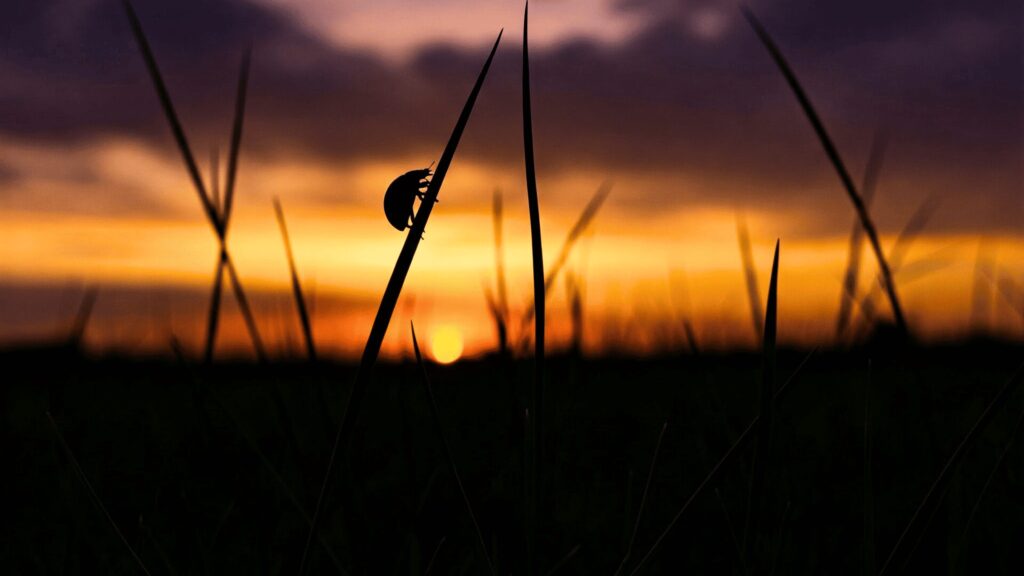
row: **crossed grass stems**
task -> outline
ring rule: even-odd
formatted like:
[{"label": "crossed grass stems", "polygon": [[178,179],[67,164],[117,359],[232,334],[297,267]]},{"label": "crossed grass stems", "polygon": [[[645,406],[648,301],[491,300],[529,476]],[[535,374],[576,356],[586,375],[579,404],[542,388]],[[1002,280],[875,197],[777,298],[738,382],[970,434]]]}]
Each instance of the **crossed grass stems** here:
[{"label": "crossed grass stems", "polygon": [[[759,412],[697,487],[629,574],[638,574],[697,497],[720,476],[725,466],[737,458],[745,444],[756,442],[739,563],[748,568],[764,564],[764,495],[770,460],[773,412],[783,394],[812,356],[813,350],[781,387],[776,388],[776,345],[779,249],[777,241],[763,324],[760,320],[759,298],[745,221],[738,222],[738,230],[755,332],[762,336],[763,364]],[[573,246],[593,219],[611,188],[607,183],[600,188],[573,227],[554,266],[544,275],[536,175],[534,167],[526,8],[523,29],[523,119],[525,168],[530,209],[534,287],[533,302],[521,320],[524,328],[534,319],[534,381],[527,418],[528,484],[528,565],[532,573],[540,573],[537,533],[542,499],[540,487],[542,464],[545,300]],[[205,186],[142,27],[129,1],[124,0],[125,10],[169,125],[206,215],[218,241],[219,254],[213,284],[204,359],[211,362],[217,331],[223,276],[227,273],[259,361],[268,360],[253,314],[226,244],[232,210],[250,64],[250,50],[244,52],[240,69],[225,189],[221,202],[216,152],[211,159],[211,191]],[[501,38],[500,32],[459,118],[411,227],[381,302],[335,440],[313,515],[307,515],[293,494],[289,499],[303,515],[310,529],[298,570],[303,574],[312,539],[328,547],[316,531],[338,450],[345,450],[385,334],[426,223]],[[876,139],[862,186],[863,195],[857,191],[837,151],[798,80],[765,28],[747,8],[742,12],[786,79],[817,135],[855,209],[858,220],[851,235],[849,260],[844,278],[843,303],[837,323],[837,338],[848,325],[855,291],[861,233],[866,235],[878,262],[880,289],[886,293],[896,322],[903,334],[908,335],[893,276],[898,268],[899,242],[887,261],[868,210],[881,160],[882,139]],[[905,566],[918,546],[958,464],[1022,378],[1022,366],[999,391],[947,461],[883,564],[880,573]],[[444,434],[438,410],[413,331],[413,344],[441,444],[475,531],[481,556],[492,573],[494,568]],[[494,208],[498,298],[487,297],[504,348],[509,316],[503,269],[500,196],[496,195]],[[317,358],[312,333],[280,203],[275,199],[274,206],[287,254],[294,295],[310,360]],[[95,493],[52,417],[50,422],[76,472],[143,572],[149,573]],[[662,441],[669,422],[664,423],[658,438],[640,506],[627,548],[615,574],[622,573],[629,565]],[[900,238],[909,241],[927,221],[927,202],[906,227]],[[578,552],[578,545],[551,569],[559,568]],[[860,305],[865,321],[873,319],[863,311],[875,293],[870,293]],[[579,295],[578,279],[569,281]],[[280,489],[291,494],[282,480]],[[344,572],[332,553],[338,571]],[[869,440],[866,416],[865,441]]]}]

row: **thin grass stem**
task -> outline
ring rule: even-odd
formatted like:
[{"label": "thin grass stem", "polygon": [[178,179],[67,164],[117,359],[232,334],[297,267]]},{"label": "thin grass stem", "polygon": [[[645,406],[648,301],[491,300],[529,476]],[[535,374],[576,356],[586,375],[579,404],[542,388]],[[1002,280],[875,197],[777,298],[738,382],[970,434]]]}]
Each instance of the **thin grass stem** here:
[{"label": "thin grass stem", "polygon": [[300,576],[304,573],[310,544],[318,526],[318,522],[339,448],[347,445],[356,421],[369,382],[370,374],[379,354],[382,343],[421,238],[444,179],[453,158],[501,39],[500,32],[468,97],[425,193],[425,197],[416,213],[384,293],[362,355],[359,367],[334,440],[312,518],[312,525],[303,550],[298,572]]},{"label": "thin grass stem", "polygon": [[410,322],[411,335],[416,361],[420,368],[424,390],[429,402],[432,417],[438,437],[441,443],[449,469],[456,483],[468,515],[476,534],[479,551],[487,566],[489,571],[492,575],[496,574],[477,520],[470,501],[465,489],[449,444],[445,435],[439,411],[420,351],[414,325]]},{"label": "thin grass stem", "polygon": [[660,430],[651,462],[640,504],[627,547],[626,551],[619,565],[613,576],[618,576],[626,566],[631,556],[646,506],[662,443],[669,422],[666,420]]},{"label": "thin grass stem", "polygon": [[[758,426],[760,416],[755,416],[745,429],[694,490],[677,512],[649,549],[630,573],[631,576],[638,574],[643,567],[647,563],[692,504],[714,480],[718,478],[723,468],[737,456],[742,448],[751,440]],[[783,397],[790,385],[802,371],[804,367],[818,349],[816,348],[809,352],[782,386],[775,392],[774,399],[776,403]]]},{"label": "thin grass stem", "polygon": [[124,535],[96,492],[64,437],[50,412],[46,411],[46,416],[57,438],[79,478],[87,490],[94,504],[113,529],[118,537],[127,549],[143,573],[148,576],[151,574],[141,559]]},{"label": "thin grass stem", "polygon": [[905,336],[909,334],[892,273],[881,246],[877,229],[871,218],[866,205],[853,182],[832,140],[792,69],[767,31],[749,8],[741,7],[742,13],[779,68],[808,118],[840,179],[868,237],[878,263],[892,310],[897,324]]},{"label": "thin grass stem", "polygon": [[288,261],[293,294],[302,329],[308,357],[310,361],[316,361],[316,349],[309,316],[305,300],[294,259],[291,243],[282,207],[278,198],[274,196],[273,203]]}]

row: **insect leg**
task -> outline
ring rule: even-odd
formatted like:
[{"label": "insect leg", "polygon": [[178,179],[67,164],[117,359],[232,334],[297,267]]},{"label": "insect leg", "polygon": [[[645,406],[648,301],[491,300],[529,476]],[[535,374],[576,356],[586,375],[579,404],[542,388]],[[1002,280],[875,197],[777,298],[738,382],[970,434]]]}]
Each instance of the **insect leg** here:
[{"label": "insect leg", "polygon": [[[421,201],[425,200],[425,192],[417,192],[416,195]],[[437,203],[439,202],[439,198],[434,198],[433,202]]]}]

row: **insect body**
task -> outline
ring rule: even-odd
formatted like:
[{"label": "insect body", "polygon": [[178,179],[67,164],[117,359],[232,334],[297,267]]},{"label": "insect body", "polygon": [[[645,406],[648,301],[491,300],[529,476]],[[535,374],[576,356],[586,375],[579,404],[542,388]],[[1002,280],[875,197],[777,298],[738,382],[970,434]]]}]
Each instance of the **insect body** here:
[{"label": "insect body", "polygon": [[426,187],[430,184],[428,178],[431,174],[431,169],[426,169],[412,170],[396,178],[387,188],[384,199],[384,210],[389,223],[400,231],[411,227],[411,221],[414,216],[413,207],[414,200],[418,198],[423,201]]}]

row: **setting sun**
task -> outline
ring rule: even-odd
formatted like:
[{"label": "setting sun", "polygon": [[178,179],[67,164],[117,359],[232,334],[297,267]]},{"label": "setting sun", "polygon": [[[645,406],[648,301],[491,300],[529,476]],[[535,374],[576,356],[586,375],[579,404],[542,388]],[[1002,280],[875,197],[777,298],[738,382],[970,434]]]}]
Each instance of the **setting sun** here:
[{"label": "setting sun", "polygon": [[458,327],[450,325],[442,325],[433,331],[431,338],[431,354],[437,362],[444,364],[448,364],[453,362],[461,356],[463,351],[463,336]]}]

